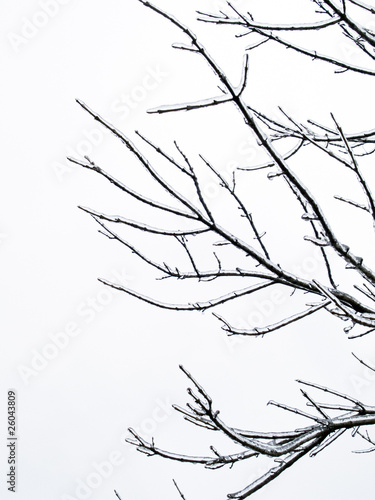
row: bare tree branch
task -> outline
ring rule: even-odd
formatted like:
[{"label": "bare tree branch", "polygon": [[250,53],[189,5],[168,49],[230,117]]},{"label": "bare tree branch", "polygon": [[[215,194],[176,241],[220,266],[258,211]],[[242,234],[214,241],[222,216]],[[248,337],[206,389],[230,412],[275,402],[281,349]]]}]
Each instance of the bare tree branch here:
[{"label": "bare tree branch", "polygon": [[246,28],[263,30],[278,31],[314,31],[331,26],[338,23],[340,20],[340,16],[335,16],[325,20],[312,23],[296,24],[290,25],[274,24],[254,22],[246,16],[240,16],[237,10],[231,5],[232,9],[238,14],[238,18],[231,18],[224,15],[221,17],[213,16],[197,10],[197,14],[203,17],[198,17],[198,20],[208,23],[221,24],[232,24],[241,26]]},{"label": "bare tree branch", "polygon": [[[250,71],[249,52],[271,42],[310,58],[338,67],[336,73],[351,71],[360,75],[375,76],[375,32],[355,19],[356,14],[375,15],[375,9],[359,0],[313,0],[316,10],[310,21],[290,24],[259,22],[249,13],[227,1],[227,12],[209,13],[198,12],[198,20],[211,24],[239,26],[241,32],[236,36],[254,36],[255,40],[245,51],[239,84],[235,85],[194,33],[177,19],[146,0],[138,1],[161,16],[188,38],[187,43],[174,43],[174,48],[200,55],[212,71],[222,95],[193,102],[160,106],[148,112],[161,114],[180,111],[203,110],[229,102],[235,107],[246,128],[255,138],[258,150],[267,155],[268,160],[259,165],[240,166],[240,170],[249,172],[272,168],[267,177],[281,179],[287,185],[286,196],[292,195],[296,218],[306,222],[307,231],[300,234],[300,238],[320,248],[319,260],[326,275],[312,278],[279,263],[278,249],[271,248],[268,231],[261,231],[254,219],[247,193],[240,196],[235,173],[231,182],[220,172],[220,164],[211,164],[202,153],[196,161],[174,140],[174,156],[138,132],[136,141],[151,149],[155,159],[151,162],[128,137],[79,100],[80,106],[123,143],[154,183],[166,193],[171,205],[151,199],[116,179],[87,157],[86,161],[68,158],[71,162],[98,173],[126,195],[170,218],[170,225],[158,221],[155,227],[146,221],[108,214],[85,207],[79,207],[99,224],[101,233],[123,245],[152,268],[160,272],[162,278],[193,279],[195,284],[220,278],[227,287],[223,295],[183,304],[169,303],[104,279],[98,281],[156,307],[177,311],[204,311],[277,285],[291,292],[309,294],[305,309],[272,324],[246,329],[236,328],[215,311],[213,315],[221,321],[223,330],[230,335],[261,336],[278,330],[323,310],[346,322],[345,332],[349,338],[358,338],[375,331],[375,270],[350,248],[339,236],[342,230],[323,207],[319,191],[304,183],[299,176],[298,162],[305,167],[304,152],[311,151],[327,160],[355,179],[364,196],[363,204],[338,194],[334,198],[369,214],[375,228],[375,201],[370,180],[364,174],[368,157],[375,152],[375,129],[346,132],[332,113],[333,125],[306,118],[301,123],[279,107],[280,118],[255,109],[246,99]],[[216,469],[261,455],[275,462],[266,473],[239,491],[229,494],[228,498],[244,499],[272,481],[304,456],[314,456],[323,451],[348,430],[369,447],[357,453],[375,452],[375,442],[367,430],[375,424],[375,408],[351,396],[325,386],[299,380],[303,400],[309,410],[271,401],[271,405],[310,421],[306,427],[270,432],[242,429],[228,424],[216,409],[209,394],[184,367],[179,366],[192,385],[188,389],[189,401],[185,407],[172,406],[189,423],[225,437],[236,447],[234,452],[222,454],[212,445],[208,454],[194,456],[163,450],[131,429],[132,438],[127,441],[148,456],[159,456],[177,461],[200,464],[209,469]],[[331,56],[328,45],[321,53],[303,43],[327,28],[362,54],[365,62],[363,66]],[[114,225],[146,233],[149,238],[161,239],[180,251],[172,254],[173,263],[154,260],[148,248],[144,250],[113,230]],[[235,213],[232,226],[206,195],[200,168],[208,170]],[[156,167],[159,160],[182,181],[182,188]],[[211,268],[205,268],[194,243],[198,241],[213,263]],[[340,284],[340,265],[351,278]],[[372,372],[375,368],[353,354],[360,363]],[[293,250],[293,242],[283,242],[288,253]],[[244,280],[238,288],[233,286],[232,278]],[[324,401],[315,400],[314,391],[318,391]],[[184,496],[174,480],[179,496],[184,500]],[[362,333],[350,333],[357,326]],[[189,187],[194,196],[184,194]],[[294,43],[296,35],[303,45]],[[312,395],[306,392],[305,386],[311,388]],[[228,267],[228,254],[233,262]]]},{"label": "bare tree branch", "polygon": [[91,215],[96,219],[106,220],[105,221],[123,224],[149,233],[162,235],[169,236],[179,237],[184,236],[192,236],[204,233],[210,231],[207,228],[191,230],[179,231],[181,230],[171,230],[156,228],[127,219],[121,216],[107,215],[89,208],[80,206],[79,207],[81,210]]},{"label": "bare tree branch", "polygon": [[372,7],[364,3],[357,0],[347,0],[351,3],[363,9],[368,11],[373,14],[375,14],[375,8]]},{"label": "bare tree branch", "polygon": [[103,279],[99,278],[99,281],[112,288],[122,291],[147,303],[165,309],[178,311],[204,311],[210,308],[212,308],[242,296],[248,295],[265,288],[274,284],[273,282],[267,282],[262,284],[256,285],[240,290],[229,293],[221,297],[205,302],[197,302],[190,304],[171,304],[162,302],[151,298],[133,290],[127,288],[121,285],[113,283]]},{"label": "bare tree branch", "polygon": [[353,353],[351,354],[363,365],[367,368],[371,370],[371,371],[375,371],[375,367],[372,366],[365,362]]},{"label": "bare tree branch", "polygon": [[182,500],[186,500],[184,495],[182,493],[175,480],[173,478],[173,482],[179,494],[182,499]]},{"label": "bare tree branch", "polygon": [[314,425],[296,431],[284,432],[258,433],[254,431],[243,431],[227,425],[219,416],[219,411],[213,409],[213,400],[205,390],[184,367],[179,366],[194,386],[194,390],[188,387],[188,394],[193,399],[194,405],[187,403],[188,410],[174,406],[178,411],[184,415],[185,420],[208,429],[221,432],[236,444],[245,447],[245,452],[222,456],[213,446],[210,446],[216,457],[198,457],[170,452],[156,447],[153,440],[148,442],[132,429],[128,429],[134,437],[126,440],[148,456],[156,455],[173,460],[201,464],[208,468],[217,468],[228,464],[232,465],[240,461],[249,459],[260,454],[268,457],[277,459],[278,465],[272,468],[265,474],[240,491],[228,494],[228,498],[244,499],[277,477],[285,470],[308,453],[313,456],[322,451],[348,429],[354,429],[357,436],[359,427],[375,424],[375,407],[365,406],[354,398],[320,385],[308,382],[298,381],[300,383],[333,395],[351,403],[347,406],[337,405],[333,406],[334,410],[342,412],[339,416],[330,417],[322,408],[333,408],[330,404],[317,403],[303,390],[302,394],[318,412],[320,416],[316,417],[296,408],[270,401],[273,405],[301,416],[315,421]]},{"label": "bare tree branch", "polygon": [[222,317],[215,313],[213,314],[224,323],[223,330],[228,332],[230,336],[231,335],[258,336],[263,336],[268,333],[270,333],[286,326],[292,323],[300,320],[308,316],[313,314],[321,309],[326,308],[330,304],[330,300],[326,300],[321,303],[317,305],[311,306],[306,310],[301,313],[291,316],[277,323],[263,327],[255,327],[250,330],[242,329],[238,329],[231,326]]}]

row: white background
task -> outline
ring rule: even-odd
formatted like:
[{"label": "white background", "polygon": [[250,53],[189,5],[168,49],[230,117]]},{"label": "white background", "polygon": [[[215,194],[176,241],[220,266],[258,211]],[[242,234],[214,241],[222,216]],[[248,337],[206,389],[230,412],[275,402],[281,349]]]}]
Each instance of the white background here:
[{"label": "white background", "polygon": [[[96,277],[121,282],[148,295],[178,302],[201,299],[187,286],[183,296],[179,283],[161,282],[127,249],[97,233],[94,221],[76,207],[80,205],[137,219],[150,213],[121,196],[107,181],[66,161],[66,156],[88,154],[104,168],[153,194],[153,187],[124,148],[74,102],[77,97],[130,136],[136,128],[170,149],[175,138],[192,154],[209,154],[223,171],[230,169],[233,162],[257,161],[253,142],[233,110],[223,108],[163,116],[147,115],[145,110],[159,105],[216,96],[216,83],[207,66],[194,55],[173,50],[170,45],[185,38],[173,27],[134,0],[77,0],[64,3],[2,0],[0,6],[2,78],[0,99],[2,144],[0,245],[1,257],[1,329],[2,335],[0,412],[1,446],[1,498],[14,498],[6,487],[6,393],[15,388],[18,402],[17,499],[114,499],[115,488],[123,499],[179,498],[171,479],[176,479],[187,500],[226,498],[226,493],[237,491],[266,471],[270,463],[257,459],[227,470],[211,471],[137,454],[124,440],[131,425],[149,438],[154,435],[158,446],[192,454],[209,454],[209,444],[230,452],[225,441],[189,425],[170,409],[171,403],[185,404],[187,381],[177,367],[181,362],[206,388],[231,425],[262,430],[286,429],[307,423],[265,404],[271,399],[302,406],[295,378],[310,379],[372,402],[374,378],[351,357],[351,351],[375,361],[373,340],[348,342],[338,321],[323,314],[263,339],[229,340],[211,314],[166,312],[104,287]],[[333,74],[332,68],[297,57],[261,49],[251,53],[249,102],[273,114],[278,103],[303,121],[310,117],[328,123],[330,110],[336,112],[349,131],[373,126],[372,78]],[[370,499],[373,457],[350,453],[363,445],[346,435],[315,459],[306,458],[253,498],[351,499],[355,494]],[[235,30],[197,25],[193,9],[216,11],[218,1],[180,2],[161,0],[157,3],[200,33],[204,41],[236,84],[240,78],[244,40],[234,41]],[[284,218],[291,210],[276,186],[265,182],[263,176],[256,175],[261,187],[270,186],[267,196],[251,184],[254,203],[263,222],[262,210],[274,215],[276,223],[269,236],[275,250],[294,226]],[[225,311],[232,320],[261,317],[263,325],[281,319],[283,309],[293,313],[286,296],[270,306],[269,292]],[[236,3],[256,9],[264,19],[288,22],[309,20],[313,9],[311,2],[266,2],[266,8],[244,1]],[[279,257],[289,263],[319,272],[312,247],[283,247]],[[353,245],[371,259],[372,236],[368,222],[352,225]],[[339,178],[306,158],[307,174],[317,179],[323,197]],[[158,239],[143,241],[130,231],[128,236],[159,256],[168,251]],[[359,64],[361,56],[331,42],[338,56]],[[213,207],[221,205],[211,180],[203,180]],[[344,235],[352,213],[345,208],[336,223]],[[271,208],[282,205],[283,215]],[[341,193],[353,186],[346,182]],[[62,346],[53,348],[53,339]]]}]

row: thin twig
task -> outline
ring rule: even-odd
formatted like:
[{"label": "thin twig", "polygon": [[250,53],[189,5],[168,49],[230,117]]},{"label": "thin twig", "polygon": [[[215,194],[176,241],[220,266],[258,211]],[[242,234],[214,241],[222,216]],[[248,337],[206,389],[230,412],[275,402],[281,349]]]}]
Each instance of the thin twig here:
[{"label": "thin twig", "polygon": [[186,500],[184,495],[182,493],[179,487],[174,479],[173,478],[173,482],[179,494],[182,499],[182,500]]}]

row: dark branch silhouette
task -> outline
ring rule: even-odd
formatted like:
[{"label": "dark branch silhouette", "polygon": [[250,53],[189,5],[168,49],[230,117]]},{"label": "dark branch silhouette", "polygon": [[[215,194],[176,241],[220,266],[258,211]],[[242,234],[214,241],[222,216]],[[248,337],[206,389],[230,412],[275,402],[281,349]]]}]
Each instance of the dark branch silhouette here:
[{"label": "dark branch silhouette", "polygon": [[[363,197],[353,200],[339,193],[334,198],[353,209],[353,218],[367,220],[371,232],[375,226],[375,202],[370,182],[361,163],[375,152],[375,129],[348,132],[332,113],[326,125],[309,118],[304,124],[279,107],[278,118],[256,109],[247,102],[245,95],[249,77],[249,52],[273,43],[307,57],[332,66],[336,73],[351,72],[365,77],[375,76],[375,33],[357,20],[364,13],[373,22],[375,9],[360,1],[313,0],[316,9],[311,19],[288,25],[258,20],[249,12],[241,11],[228,2],[226,11],[215,13],[197,12],[200,22],[223,26],[239,27],[237,36],[253,40],[246,50],[239,84],[235,85],[194,33],[174,17],[147,1],[138,1],[173,25],[186,40],[173,44],[174,48],[199,56],[206,62],[221,94],[182,104],[167,104],[151,109],[150,113],[161,114],[233,105],[247,128],[256,139],[258,147],[269,159],[264,163],[239,167],[242,172],[266,171],[270,180],[277,178],[284,181],[292,198],[296,201],[296,220],[303,219],[306,229],[300,238],[318,249],[326,276],[307,278],[281,264],[266,232],[255,219],[248,199],[239,193],[237,171],[229,182],[214,164],[201,152],[196,159],[189,158],[175,140],[169,152],[137,131],[134,142],[79,99],[78,104],[125,145],[154,183],[166,193],[169,203],[150,197],[118,180],[87,157],[71,161],[100,175],[129,197],[168,217],[169,225],[152,226],[146,222],[82,207],[100,226],[100,232],[128,249],[165,278],[196,281],[197,285],[219,279],[228,284],[226,294],[180,304],[161,300],[102,278],[104,284],[160,308],[179,311],[204,311],[210,308],[228,335],[263,336],[323,311],[345,322],[344,332],[351,338],[358,338],[375,332],[375,271],[365,258],[353,251],[339,235],[334,219],[326,213],[321,200],[298,176],[293,165],[308,151],[315,152],[350,175],[354,185],[359,187]],[[216,469],[261,455],[277,460],[267,473],[227,498],[244,499],[263,487],[304,456],[318,454],[349,429],[369,447],[359,453],[374,452],[375,444],[367,428],[375,424],[375,407],[324,386],[298,380],[302,396],[311,412],[270,401],[272,405],[308,419],[314,423],[306,427],[289,431],[264,433],[239,429],[223,422],[204,388],[181,366],[193,386],[187,390],[192,400],[186,408],[174,407],[190,423],[223,434],[244,451],[222,456],[212,445],[208,456],[190,456],[165,450],[146,440],[131,428],[132,439],[127,440],[148,456],[156,455],[173,460],[200,464]],[[250,299],[262,289],[278,286],[306,297],[305,308],[272,324],[245,329],[237,327],[216,311],[222,304],[244,297]],[[309,46],[294,43],[293,32],[319,35],[322,30],[335,30],[336,35],[360,51],[366,64],[358,66],[349,61],[336,58],[333,47],[322,53]],[[145,248],[140,248],[117,231],[127,227],[163,239],[175,252],[173,262],[159,262]],[[223,197],[235,207],[232,223],[224,222],[205,196],[201,180],[203,171],[213,174]],[[193,240],[212,258],[213,268],[202,268]],[[306,386],[321,395],[328,394],[336,399],[336,403],[318,401],[306,391]],[[167,165],[175,175],[173,182],[160,173],[157,159]],[[337,275],[339,264],[351,278],[341,285]],[[375,370],[371,365],[355,356],[360,363],[370,370]],[[150,161],[144,151],[149,147],[154,159]],[[187,185],[195,196],[183,194]],[[231,253],[231,265],[226,262],[229,249]],[[180,498],[184,497],[175,482]],[[232,286],[235,278],[239,286]]]}]

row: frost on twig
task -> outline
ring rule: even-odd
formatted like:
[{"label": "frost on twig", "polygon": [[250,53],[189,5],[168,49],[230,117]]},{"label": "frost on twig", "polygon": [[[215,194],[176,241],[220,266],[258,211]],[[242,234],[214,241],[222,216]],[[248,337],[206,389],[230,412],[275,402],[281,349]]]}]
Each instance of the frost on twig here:
[{"label": "frost on twig", "polygon": [[[232,444],[242,447],[243,451],[225,455],[218,452],[214,446],[210,446],[211,454],[206,456],[194,456],[167,451],[156,446],[154,439],[147,441],[133,429],[129,429],[132,436],[126,441],[135,446],[137,450],[149,456],[158,456],[175,461],[200,464],[209,469],[217,469],[226,466],[232,466],[240,462],[262,455],[274,461],[275,465],[271,465],[269,471],[236,493],[228,493],[228,498],[244,499],[273,480],[289,467],[307,454],[313,457],[322,451],[347,430],[354,430],[354,435],[363,439],[370,444],[375,444],[368,433],[367,426],[375,425],[375,407],[366,405],[356,399],[335,390],[311,382],[297,381],[302,387],[310,387],[318,393],[334,396],[338,402],[334,404],[316,400],[302,388],[301,393],[306,400],[306,404],[314,413],[307,412],[300,409],[271,401],[272,405],[313,421],[310,425],[289,431],[259,432],[255,430],[240,429],[226,423],[220,416],[220,411],[215,409],[213,400],[205,389],[184,367],[179,366],[192,384],[186,391],[191,399],[185,408],[173,404],[174,409],[180,413],[186,421],[200,427],[223,434]],[[360,432],[363,427],[364,433]]]},{"label": "frost on twig", "polygon": [[[375,272],[368,257],[351,248],[318,194],[297,173],[298,163],[304,165],[307,152],[312,152],[350,177],[357,190],[352,199],[340,191],[339,181],[334,198],[353,213],[353,221],[367,225],[372,238],[375,225],[375,202],[371,180],[363,165],[375,151],[375,128],[348,130],[333,113],[326,124],[311,118],[300,121],[282,108],[273,116],[253,105],[247,91],[252,69],[249,56],[267,46],[276,45],[302,57],[328,65],[337,73],[351,73],[366,80],[375,75],[375,34],[371,27],[374,21],[375,9],[360,0],[313,0],[314,11],[310,18],[289,24],[270,22],[228,2],[225,8],[215,13],[198,12],[198,19],[203,23],[238,28],[237,37],[249,40],[235,84],[191,29],[149,1],[139,0],[141,4],[155,12],[174,27],[184,40],[173,44],[174,48],[205,61],[220,95],[202,95],[199,100],[180,104],[164,104],[148,111],[155,114],[199,111],[231,106],[236,110],[246,131],[254,137],[259,151],[267,158],[264,162],[240,166],[241,175],[261,175],[286,185],[283,196],[290,195],[295,207],[290,219],[281,221],[287,227],[297,222],[303,225],[302,243],[316,249],[324,271],[321,276],[308,277],[280,262],[280,247],[283,243],[289,253],[294,245],[286,238],[272,246],[272,227],[263,227],[255,215],[251,197],[239,189],[238,170],[229,181],[203,150],[193,157],[187,154],[175,140],[166,148],[137,131],[133,140],[80,100],[78,104],[121,142],[157,188],[150,196],[142,188],[134,189],[89,158],[68,158],[72,162],[97,174],[126,196],[157,214],[157,224],[128,215],[108,214],[93,208],[79,207],[99,225],[101,234],[123,246],[159,274],[160,278],[194,282],[200,289],[214,281],[225,289],[221,294],[209,288],[209,296],[202,301],[195,297],[183,303],[159,299],[101,277],[101,283],[157,307],[177,311],[212,311],[227,334],[262,337],[317,314],[330,314],[345,323],[344,331],[350,339],[357,339],[375,332]],[[200,464],[209,469],[219,469],[262,455],[275,462],[266,473],[227,498],[244,499],[270,482],[306,455],[315,456],[349,430],[367,446],[357,453],[375,452],[375,443],[368,428],[375,424],[375,408],[345,394],[318,384],[298,380],[308,411],[272,401],[271,405],[309,420],[309,425],[288,431],[260,432],[233,427],[223,420],[206,390],[181,366],[191,383],[188,393],[191,400],[185,407],[173,406],[186,421],[210,431],[223,434],[236,448],[236,452],[223,454],[212,445],[205,456],[194,456],[168,451],[145,439],[131,428],[129,442],[147,456],[159,456],[176,461]],[[270,324],[239,328],[217,310],[225,304],[245,298],[251,304],[252,298],[263,290],[277,287],[304,298],[304,306]],[[327,29],[361,53],[360,63],[338,58],[330,44],[318,50],[311,41]],[[222,196],[234,209],[231,223],[217,211],[205,193],[202,179],[208,171],[213,176]],[[133,242],[131,230],[154,238],[162,238],[172,257],[166,260],[156,257],[152,245],[148,247]],[[361,364],[374,372],[373,366],[354,355]],[[170,175],[162,173],[161,165],[167,165]],[[341,280],[340,267],[348,279]],[[174,483],[180,497],[185,498],[178,486]],[[232,130],[224,119],[222,126]],[[366,25],[358,20],[367,17]],[[156,194],[164,192],[163,200]],[[316,395],[325,396],[321,402]]]},{"label": "frost on twig", "polygon": [[[359,165],[360,159],[356,152],[358,147],[375,143],[375,131],[371,130],[358,133],[346,133],[333,115],[333,126],[323,125],[311,120],[308,125],[299,123],[281,109],[285,121],[277,120],[249,106],[244,96],[249,70],[249,57],[245,56],[240,85],[234,85],[192,31],[170,15],[148,2],[140,0],[143,4],[159,14],[180,30],[190,43],[188,47],[207,62],[223,92],[222,96],[204,98],[198,102],[180,105],[166,105],[151,111],[159,113],[185,111],[231,103],[243,118],[246,126],[257,139],[259,146],[270,158],[269,163],[246,168],[250,171],[272,167],[277,170],[268,177],[281,176],[300,205],[300,212],[295,214],[310,226],[310,233],[304,235],[304,240],[319,248],[323,265],[326,269],[327,283],[320,286],[312,279],[307,279],[281,265],[277,256],[272,254],[267,231],[258,227],[248,200],[238,192],[235,180],[232,186],[221,174],[218,168],[201,153],[198,160],[188,158],[175,141],[175,147],[182,161],[138,132],[137,136],[173,169],[179,172],[195,194],[193,198],[184,195],[181,187],[161,175],[155,159],[151,162],[137,144],[78,99],[80,106],[119,139],[137,159],[152,181],[159,185],[169,196],[171,203],[167,204],[130,188],[89,159],[71,161],[99,174],[127,195],[163,214],[175,216],[176,228],[153,227],[145,222],[104,213],[82,206],[100,225],[104,234],[125,246],[165,277],[202,282],[216,279],[237,278],[241,280],[241,288],[231,288],[223,297],[210,297],[205,302],[191,301],[187,304],[175,304],[162,301],[103,279],[103,283],[158,307],[176,310],[204,310],[217,307],[238,297],[249,296],[268,286],[284,286],[292,292],[296,290],[324,300],[302,312],[281,319],[275,324],[252,328],[247,331],[240,330],[224,320],[224,330],[231,334],[263,335],[293,323],[324,309],[342,320],[349,320],[353,326],[375,328],[375,312],[373,295],[356,295],[356,286],[351,289],[337,285],[333,269],[335,261],[340,260],[372,289],[375,285],[375,272],[362,257],[351,251],[350,247],[338,236],[332,223],[326,215],[319,200],[300,179],[291,167],[288,160],[298,157],[299,152],[309,147],[315,148],[351,171],[356,181],[364,193],[365,203],[351,201],[337,194],[337,200],[359,208],[375,222],[375,203],[370,186]],[[157,262],[145,251],[137,247],[114,230],[114,225],[131,227],[151,235],[164,236],[171,249],[177,242],[183,249],[186,257],[185,262]],[[201,169],[209,169],[216,178],[223,195],[229,197],[236,208],[239,221],[248,223],[248,237],[240,236],[232,229],[238,225],[234,220],[230,227],[219,218],[204,195],[200,173]],[[327,29],[334,25],[363,34],[364,27],[355,27],[349,14],[341,12],[330,2],[317,2],[328,19],[294,27],[299,31]],[[280,25],[278,30],[272,25],[260,27],[248,13],[242,14],[228,2],[231,14],[208,15],[204,20],[218,24],[237,24],[251,31],[266,33],[268,38],[278,31],[289,31],[286,26]],[[193,248],[198,240],[217,264],[217,269],[203,269]],[[234,266],[228,268],[213,242],[216,238],[232,250]],[[295,139],[297,145],[288,153],[282,156],[274,142]],[[375,47],[373,36],[369,33],[362,43]],[[212,236],[211,243],[207,243],[207,236]],[[245,267],[242,258],[247,258]]]}]

